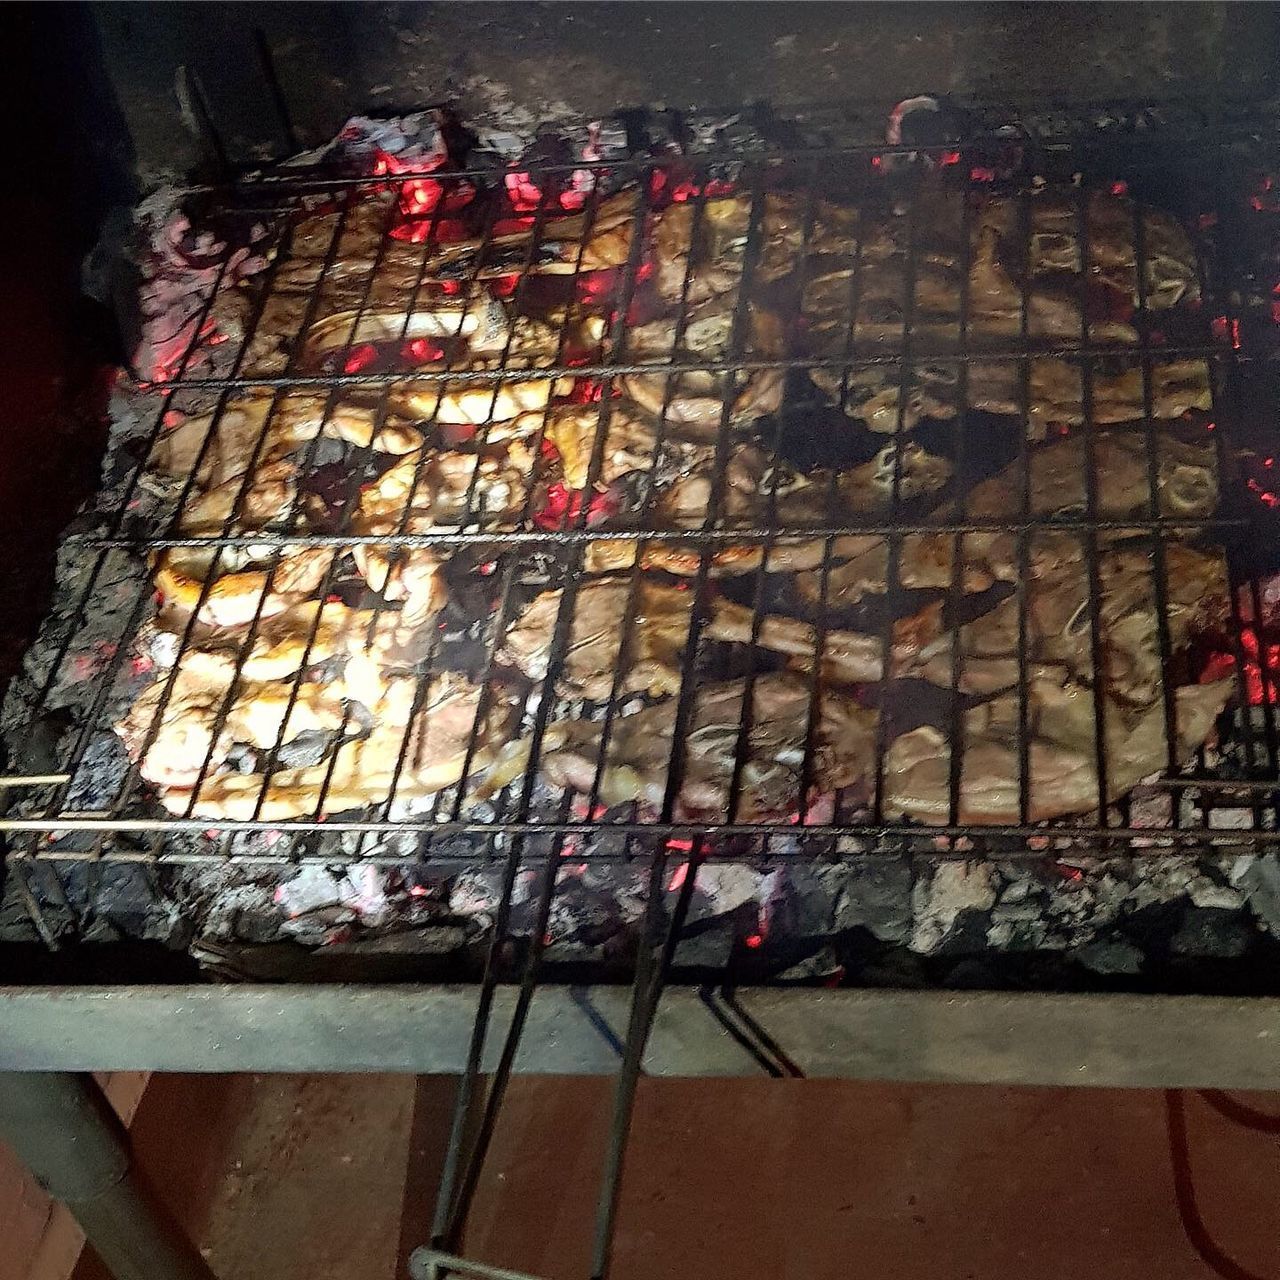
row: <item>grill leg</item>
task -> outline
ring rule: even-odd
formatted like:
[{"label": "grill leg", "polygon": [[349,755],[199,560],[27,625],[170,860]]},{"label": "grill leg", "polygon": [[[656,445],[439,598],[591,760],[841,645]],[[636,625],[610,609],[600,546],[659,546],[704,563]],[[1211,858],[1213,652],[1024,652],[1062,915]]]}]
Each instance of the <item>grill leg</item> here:
[{"label": "grill leg", "polygon": [[200,1255],[179,1233],[141,1183],[131,1164],[127,1133],[90,1076],[56,1072],[0,1073],[0,1134],[50,1194],[64,1203],[115,1280],[215,1280]]}]

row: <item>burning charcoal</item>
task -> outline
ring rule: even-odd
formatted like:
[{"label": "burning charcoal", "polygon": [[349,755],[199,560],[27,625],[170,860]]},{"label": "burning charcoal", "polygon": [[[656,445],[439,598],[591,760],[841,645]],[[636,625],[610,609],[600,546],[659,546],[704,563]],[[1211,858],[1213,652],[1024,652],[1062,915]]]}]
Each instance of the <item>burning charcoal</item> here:
[{"label": "burning charcoal", "polygon": [[1246,897],[1240,890],[1220,883],[1207,875],[1201,875],[1188,886],[1188,892],[1194,906],[1202,908],[1213,908],[1231,910],[1237,910],[1245,904]]},{"label": "burning charcoal", "polygon": [[328,757],[337,740],[337,733],[315,730],[309,730],[299,734],[286,743],[281,744],[276,754],[276,765],[281,769],[305,767],[319,764]]},{"label": "burning charcoal", "polygon": [[678,969],[708,969],[723,971],[735,954],[740,951],[743,925],[733,914],[712,916],[686,930],[678,944],[673,964]]},{"label": "burning charcoal", "polygon": [[345,527],[344,523],[360,497],[360,488],[353,483],[350,467],[342,462],[331,462],[315,468],[306,475],[300,485],[308,510],[319,531],[337,532]]},{"label": "burning charcoal", "polygon": [[935,951],[947,937],[963,911],[988,912],[996,902],[996,887],[992,868],[987,864],[948,860],[923,873],[913,889],[913,926],[911,944],[914,949],[926,954]]},{"label": "burning charcoal", "polygon": [[[778,872],[763,872],[747,866],[717,862],[704,864],[698,868],[694,891],[690,903],[688,918],[690,924],[731,913],[751,903],[758,908],[767,900],[774,888]],[[676,863],[668,882],[669,895],[679,890],[687,873],[686,864]]]},{"label": "burning charcoal", "polygon": [[910,860],[873,857],[863,862],[843,863],[839,870],[835,925],[840,931],[863,927],[881,941],[898,943],[906,941],[911,930],[912,874]]},{"label": "burning charcoal", "polygon": [[1274,935],[1280,937],[1280,856],[1272,851],[1260,856],[1241,859],[1233,870],[1232,881],[1246,892],[1248,898],[1248,904],[1263,925]]}]

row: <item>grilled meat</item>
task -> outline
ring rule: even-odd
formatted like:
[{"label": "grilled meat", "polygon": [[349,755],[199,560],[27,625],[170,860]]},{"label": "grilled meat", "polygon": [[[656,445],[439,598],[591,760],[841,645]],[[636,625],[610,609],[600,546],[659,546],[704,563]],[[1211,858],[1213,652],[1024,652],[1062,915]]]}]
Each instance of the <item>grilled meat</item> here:
[{"label": "grilled meat", "polygon": [[[1082,225],[1087,239],[1089,279],[1101,283],[1137,306],[1143,299],[1151,310],[1161,310],[1200,299],[1199,276],[1195,250],[1186,232],[1174,218],[1160,210],[1142,207],[1121,196],[1095,189],[1084,202],[1057,192],[1046,192],[1027,200],[1030,241],[1026,253],[1026,272],[1033,280],[1081,274]],[[1019,201],[1004,198],[990,201],[983,212],[983,222],[996,230],[1004,243],[1017,243],[1023,236],[1023,211]],[[1140,218],[1146,274],[1144,288],[1138,288],[1136,237]]]},{"label": "grilled meat", "polygon": [[880,637],[831,627],[820,637],[817,629],[805,622],[779,614],[763,613],[757,626],[752,609],[721,599],[714,602],[704,633],[711,639],[745,644],[753,643],[762,648],[793,657],[793,667],[801,671],[811,670],[817,659],[821,640],[821,671],[828,680],[845,683],[878,681],[883,676],[883,645]]},{"label": "grilled meat", "polygon": [[[816,470],[806,475],[752,445],[736,446],[725,459],[718,527],[797,529],[841,522],[890,507],[893,494],[896,446],[889,443],[867,464],[837,472]],[[782,537],[772,543],[732,544],[714,543],[709,552],[709,572],[716,577],[752,572],[767,560],[770,571],[798,570],[821,563],[825,543]],[[588,556],[588,567],[597,571],[627,567],[639,553],[645,565],[685,576],[697,573],[704,553],[694,547],[655,539],[644,542],[593,543]],[[658,528],[699,529],[706,525],[715,479],[714,464],[697,466],[666,489],[654,505],[653,525]],[[950,474],[950,464],[910,442],[903,445],[899,479],[899,500],[908,501],[941,488]]]},{"label": "grilled meat", "polygon": [[[640,578],[631,627],[624,631],[623,624],[632,590],[630,577],[609,577],[586,582],[576,593],[562,668],[557,673],[557,689],[563,696],[597,701],[609,699],[620,659],[625,654],[624,669],[617,676],[620,694],[643,692],[655,695],[674,693],[680,687],[680,661],[688,642],[694,593]],[[565,593],[559,589],[539,594],[505,632],[500,659],[538,681],[547,676],[551,646]]]},{"label": "grilled meat", "polygon": [[277,553],[268,567],[219,574],[217,555],[198,549],[185,556],[181,549],[161,553],[154,575],[155,585],[167,605],[185,613],[196,613],[199,620],[212,626],[230,628],[249,625],[255,617],[269,618],[290,608],[314,593],[329,571],[335,554],[331,548],[303,548]]},{"label": "grilled meat", "polygon": [[353,522],[354,532],[373,534],[394,534],[404,526],[406,532],[423,532],[435,526],[488,527],[511,528],[526,506],[528,482],[534,471],[533,457],[525,441],[509,438],[500,444],[407,454],[363,491]]},{"label": "grilled meat", "polygon": [[[1077,682],[1093,681],[1092,617],[1096,615],[1104,684],[1111,698],[1123,705],[1148,705],[1160,696],[1163,678],[1154,559],[1148,546],[1107,549],[1098,556],[1099,595],[1093,609],[1083,541],[1069,534],[1042,534],[1033,539],[1026,596],[1026,659],[1032,672],[1044,667],[1064,667]],[[931,605],[895,627],[895,675],[919,677],[947,687],[953,687],[952,652],[954,638],[961,655],[961,691],[986,694],[1010,688],[1018,681],[1020,645],[1018,600],[1010,596],[981,617],[960,627],[956,636],[943,628],[940,605]],[[1172,541],[1165,547],[1164,614],[1171,651],[1182,651],[1196,632],[1221,622],[1229,605],[1223,558]]]},{"label": "grilled meat", "polygon": [[[1145,518],[1150,494],[1145,432],[1097,432],[1093,437],[1092,465],[1089,460],[1089,437],[1083,433],[1060,438],[1029,450],[1029,511],[1033,517],[1069,516],[1088,512],[1087,476],[1090,465],[1096,478],[1096,515],[1104,519]],[[1016,534],[995,528],[990,532],[908,534],[902,539],[896,583],[903,588],[948,590],[952,585],[957,544],[961,551],[960,584],[964,592],[982,592],[998,582],[1015,582],[1020,572]],[[1210,517],[1218,504],[1217,456],[1209,443],[1188,443],[1169,433],[1160,433],[1154,441],[1159,509],[1163,516],[1193,520]],[[828,576],[827,601],[833,606],[854,604],[865,595],[886,591],[887,555],[883,539],[873,534],[861,538],[836,540]],[[963,519],[996,523],[1021,518],[1023,502],[1022,463],[1016,462],[973,488],[963,506]],[[797,581],[802,594],[812,602],[820,599],[821,569],[803,564],[791,564],[803,570]],[[1096,536],[1101,546],[1126,536],[1126,531],[1100,530]],[[934,513],[940,519],[955,518],[956,508],[951,504]]]},{"label": "grilled meat", "polygon": [[[674,203],[660,215],[654,236],[657,290],[667,302],[695,305],[734,294],[741,282],[751,224],[753,199],[749,193]],[[752,278],[762,283],[772,283],[794,272],[805,254],[846,253],[854,242],[860,218],[859,210],[786,192],[770,192],[760,196],[759,245]]]},{"label": "grilled meat", "polygon": [[[800,796],[810,719],[811,693],[809,681],[796,673],[780,673],[698,687],[683,742],[684,770],[675,805],[676,818],[704,821],[765,821],[798,812],[807,797]],[[673,699],[613,719],[598,795],[607,806],[637,801],[645,812],[660,812],[668,782],[679,702]],[[809,781],[815,793],[828,794],[866,779],[874,754],[876,713],[837,693],[827,691],[818,699]],[[575,721],[550,724],[543,740],[538,769],[548,784],[591,793],[600,764],[603,722]],[[732,814],[729,810],[731,781],[749,713],[740,788]],[[513,750],[493,781],[519,774],[526,762]]]},{"label": "grilled meat", "polygon": [[642,219],[638,189],[632,188],[600,201],[599,206],[570,217],[552,217],[524,231],[451,243],[437,248],[428,266],[428,280],[490,279],[515,273],[571,275],[624,266],[629,259],[633,236]]},{"label": "grilled meat", "polygon": [[161,801],[173,812],[189,812],[198,817],[237,821],[254,817],[270,821],[337,813],[395,801],[406,802],[432,795],[460,780],[473,741],[471,772],[479,777],[492,761],[512,719],[510,706],[492,698],[481,717],[482,687],[455,673],[442,673],[431,678],[422,689],[412,677],[388,681],[376,709],[375,727],[364,737],[348,739],[337,746],[334,760],[321,765],[277,770],[273,775],[223,773],[207,778],[197,791],[170,788],[161,793]]},{"label": "grilled meat", "polygon": [[[1083,424],[1087,414],[1097,426],[1136,421],[1145,417],[1144,374],[1140,364],[1115,373],[1094,370],[1086,398],[1081,366],[1064,359],[1042,358],[1030,361],[1027,419],[1034,439],[1043,438],[1050,427]],[[1213,404],[1207,362],[1199,359],[1166,360],[1152,359],[1150,369],[1151,416],[1156,419],[1174,420],[1191,410],[1209,410]],[[998,414],[1022,415],[1024,398],[1020,361],[974,362],[969,371],[967,400],[970,407]]]},{"label": "grilled meat", "polygon": [[[1038,821],[1097,809],[1101,801],[1110,803],[1168,764],[1163,702],[1128,709],[1103,694],[1105,734],[1106,793],[1099,796],[1093,695],[1077,682],[1039,676],[1028,685],[1029,821]],[[970,709],[964,714],[958,821],[963,824],[1015,824],[1019,822],[1018,695],[1005,694]],[[894,739],[886,753],[884,773],[884,812],[890,818],[909,818],[937,826],[949,821],[950,748],[945,733],[924,725]],[[1231,680],[1183,687],[1175,691],[1177,767],[1205,741],[1231,693]]]},{"label": "grilled meat", "polygon": [[[926,358],[912,362],[905,390],[900,367],[891,365],[876,365],[846,368],[826,366],[812,368],[809,375],[814,384],[851,417],[860,419],[872,432],[889,433],[899,430],[911,431],[924,419],[946,420],[954,417],[958,407],[959,374],[957,365],[930,361]],[[843,349],[830,355],[844,358]]]},{"label": "grilled meat", "polygon": [[754,361],[780,360],[785,354],[785,336],[780,322],[772,313],[753,305],[749,308],[741,341],[735,341],[735,307],[715,300],[693,310],[682,333],[671,316],[634,327],[628,335],[627,358],[637,363],[651,362],[670,366],[661,372],[624,374],[619,380],[625,393],[646,411],[677,426],[690,439],[713,442],[723,422],[733,426],[748,423],[777,410],[781,405],[785,373],[783,369],[758,369],[743,373],[725,373],[693,368],[682,370],[680,365],[719,362],[731,360]]},{"label": "grilled meat", "polygon": [[144,779],[166,790],[177,791],[194,786],[203,768],[211,777],[225,760],[232,745],[240,741],[266,750],[308,731],[338,729],[345,721],[340,699],[320,683],[260,684],[238,678],[234,661],[226,655],[192,649],[181,656],[176,673],[161,673],[136,699],[116,729]]},{"label": "grilled meat", "polygon": [[[694,592],[683,586],[665,585],[643,575],[639,578],[630,626],[623,628],[633,588],[630,575],[587,580],[576,592],[562,667],[557,672],[557,692],[564,697],[602,701],[610,698],[616,678],[618,696],[641,692],[657,697],[677,692],[693,619]],[[783,615],[763,612],[756,627],[752,610],[716,596],[708,602],[703,634],[709,640],[752,645],[812,663],[818,649],[814,627]],[[558,589],[539,594],[505,633],[499,659],[534,679],[545,679],[564,592]],[[832,628],[826,633],[822,667],[829,677],[846,682],[877,680],[883,671],[880,639]]]},{"label": "grilled meat", "polygon": [[[694,467],[707,464],[712,458],[713,444],[688,440],[678,423],[667,421],[662,427],[624,400],[617,400],[603,410],[600,404],[557,404],[543,413],[527,414],[491,429],[486,439],[495,444],[508,435],[530,441],[539,434],[556,449],[566,486],[577,491],[586,488],[591,477],[591,463],[598,447],[600,456],[595,483],[601,489],[629,477],[644,476],[647,487],[661,488]],[[598,437],[608,427],[602,444]]]}]

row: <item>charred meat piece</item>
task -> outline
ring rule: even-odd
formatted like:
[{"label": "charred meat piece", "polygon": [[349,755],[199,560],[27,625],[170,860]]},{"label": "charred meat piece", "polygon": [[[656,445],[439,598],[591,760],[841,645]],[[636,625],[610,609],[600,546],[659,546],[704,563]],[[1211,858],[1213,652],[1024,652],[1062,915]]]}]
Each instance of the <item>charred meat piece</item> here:
[{"label": "charred meat piece", "polygon": [[[902,539],[896,584],[906,589],[951,589],[959,550],[959,588],[968,593],[985,591],[998,582],[1016,582],[1021,568],[1016,537],[1011,532],[997,530],[957,535],[949,532],[909,534]],[[1162,515],[1191,520],[1211,517],[1218,504],[1217,458],[1210,444],[1185,441],[1165,431],[1154,438],[1159,508]],[[1149,493],[1145,432],[1097,432],[1093,438],[1092,464],[1096,478],[1097,515],[1108,520],[1145,516]],[[1087,510],[1086,467],[1090,466],[1088,437],[1079,433],[1032,448],[1028,455],[1030,512],[1033,517],[1084,515]],[[884,540],[875,534],[836,541],[827,575],[827,602],[832,607],[854,604],[866,595],[885,592],[888,566]],[[965,504],[963,518],[996,522],[1020,518],[1023,500],[1022,465],[1018,461],[973,488]],[[804,598],[818,602],[822,583],[820,555],[812,566],[796,560],[779,568],[801,568],[797,583]],[[1125,536],[1125,531],[1100,531],[1097,538],[1102,545]],[[938,518],[952,518],[956,511],[949,506],[935,513]],[[1166,545],[1175,558],[1183,552],[1171,539]],[[1030,551],[1034,562],[1039,542],[1033,538]]]},{"label": "charred meat piece", "polygon": [[[1147,411],[1142,367],[1134,366],[1115,373],[1095,368],[1086,397],[1082,367],[1068,358],[1046,356],[1031,359],[1029,382],[1024,392],[1021,360],[975,361],[969,365],[965,398],[968,407],[999,415],[1025,417],[1033,440],[1043,439],[1052,428],[1083,424],[1087,414],[1097,426],[1140,421]],[[945,420],[954,417],[959,407],[960,387],[958,365],[925,358],[912,362],[905,391],[900,366],[818,367],[810,371],[811,380],[850,416],[862,420],[872,431],[889,432],[913,429],[922,419]],[[1210,410],[1212,399],[1207,363],[1199,359],[1151,360],[1151,418],[1172,421],[1193,410]]]},{"label": "charred meat piece", "polygon": [[655,421],[622,399],[602,410],[601,404],[556,404],[543,413],[526,414],[508,423],[496,423],[486,437],[492,445],[509,436],[531,441],[539,434],[556,449],[565,483],[570,489],[585,490],[591,477],[592,459],[599,448],[600,459],[595,482],[601,488],[642,473],[650,485],[662,486],[711,458],[713,444],[692,442],[683,436],[678,423],[667,422],[662,430]]},{"label": "charred meat piece", "polygon": [[[1088,474],[1095,475],[1095,516],[1105,519],[1143,518],[1149,509],[1150,495],[1146,434],[1137,432],[1098,432],[1090,438],[1081,432],[1036,447],[1028,453],[1027,501],[1032,518],[1089,514]],[[1161,515],[1191,520],[1211,517],[1218,504],[1217,458],[1211,444],[1185,441],[1164,431],[1151,440],[1156,456],[1157,508]],[[982,591],[999,581],[1015,581],[1020,571],[1016,535],[1001,529],[964,534],[962,548],[962,584],[965,591]],[[963,518],[994,523],[1020,518],[1024,504],[1022,463],[1018,461],[973,488],[963,506]],[[902,585],[949,588],[956,540],[952,533],[919,534],[904,541]],[[1105,545],[1125,537],[1126,530],[1099,530],[1098,543]],[[945,507],[934,514],[945,519],[955,515],[955,507]]]},{"label": "charred meat piece", "polygon": [[[668,302],[694,305],[735,293],[742,280],[753,213],[753,197],[749,192],[673,203],[659,216],[654,238],[657,290]],[[768,192],[758,196],[758,248],[752,279],[770,284],[794,272],[805,254],[846,254],[855,246],[860,210],[787,192]]]},{"label": "charred meat piece", "polygon": [[[1136,365],[1118,372],[1094,371],[1086,398],[1082,368],[1068,360],[1048,357],[1031,360],[1026,416],[1034,438],[1043,438],[1050,427],[1081,425],[1088,415],[1098,426],[1135,421],[1144,418],[1146,404],[1143,369]],[[1151,417],[1164,420],[1177,419],[1191,410],[1209,410],[1213,404],[1207,363],[1199,359],[1151,360]],[[997,414],[1021,415],[1023,411],[1022,363],[1015,361],[975,363],[970,367],[967,400],[970,407]]]},{"label": "charred meat piece", "polygon": [[[1195,302],[1200,296],[1197,256],[1189,236],[1175,218],[1159,210],[1139,206],[1122,196],[1095,189],[1082,203],[1076,197],[1052,191],[1027,199],[1030,242],[1026,249],[1026,273],[1032,278],[1078,276],[1082,269],[1082,223],[1087,241],[1089,277],[1119,293],[1135,305],[1142,300],[1137,278],[1137,227],[1140,219],[1142,231],[1146,304],[1152,310],[1167,309],[1183,302]],[[1023,213],[1018,200],[1001,198],[990,201],[983,212],[983,223],[996,229],[1004,242],[1015,243],[1023,237]]]},{"label": "charred meat piece", "polygon": [[[693,695],[693,706],[682,748],[684,768],[676,806],[676,817],[710,821],[766,821],[798,812],[806,798],[800,795],[810,720],[810,682],[791,672],[700,686]],[[600,783],[600,800],[610,806],[635,801],[648,813],[661,811],[674,747],[678,700],[673,699],[614,719]],[[812,737],[811,785],[815,793],[828,794],[861,782],[873,768],[876,713],[837,693],[825,691],[819,699]],[[542,776],[553,785],[590,793],[600,764],[603,723],[580,721],[551,724],[544,739],[539,766]],[[728,809],[740,738],[746,733],[740,789],[732,814]]]},{"label": "charred meat piece", "polygon": [[[1106,793],[1101,797],[1096,765],[1094,702],[1092,692],[1073,681],[1045,675],[1028,684],[1029,821],[1091,811],[1122,796],[1143,779],[1168,765],[1163,702],[1128,709],[1104,695]],[[1020,820],[1019,794],[1018,695],[1004,694],[969,710],[964,716],[958,821],[963,824],[1017,824]],[[937,826],[949,822],[950,747],[944,732],[924,725],[894,739],[885,758],[884,807],[886,816],[909,818]],[[1231,692],[1232,681],[1180,687],[1175,692],[1177,767],[1206,741]]]},{"label": "charred meat piece", "polygon": [[[769,571],[793,571],[820,565],[825,543],[787,537],[785,531],[842,522],[887,509],[892,505],[897,446],[888,444],[862,466],[836,472],[818,470],[805,474],[765,454],[758,446],[738,445],[727,456],[719,507],[718,527],[773,528],[782,531],[771,546],[764,542],[737,545],[718,542],[705,551],[656,538],[642,542],[595,542],[589,551],[588,566],[595,571],[628,567],[639,554],[643,564],[683,576],[696,574],[704,554],[709,558],[709,572],[716,577],[751,572],[767,561]],[[706,523],[715,486],[715,467],[710,463],[695,468],[662,491],[647,527],[656,529],[701,529]],[[911,442],[903,445],[897,493],[904,503],[941,488],[950,475],[950,464]]]},{"label": "charred meat piece", "polygon": [[[575,594],[563,664],[557,672],[557,689],[562,696],[600,701],[610,698],[616,678],[619,696],[638,692],[659,697],[677,692],[694,616],[694,592],[682,586],[665,585],[642,575],[634,588],[629,575],[588,580]],[[780,614],[764,612],[757,621],[752,610],[717,596],[707,603],[703,633],[709,640],[752,645],[794,658],[801,669],[811,668],[818,652],[818,635],[811,625]],[[506,632],[499,658],[533,679],[545,679],[564,592],[558,589],[538,595]],[[829,628],[822,649],[822,668],[829,678],[846,682],[874,681],[882,676],[882,646],[880,638]],[[624,627],[633,588],[636,594],[630,626]]]},{"label": "charred meat piece", "polygon": [[[1096,514],[1111,520],[1144,513],[1151,499],[1148,476],[1147,441],[1145,432],[1097,432],[1091,456],[1086,433],[1072,434],[1029,451],[1031,513],[1038,515],[1086,514],[1088,507],[1088,480],[1091,462],[1096,481]],[[1153,437],[1159,512],[1182,520],[1210,517],[1218,502],[1217,459],[1210,441],[1188,443],[1168,431]],[[1019,513],[1023,505],[1020,464],[1015,462],[1002,472],[974,487],[965,508],[972,519],[1006,519]]]},{"label": "charred meat piece", "polygon": [[926,359],[912,363],[905,391],[900,366],[876,365],[845,368],[827,366],[810,369],[810,380],[850,417],[861,419],[870,430],[881,433],[897,432],[900,419],[903,431],[910,431],[925,419],[944,420],[954,417],[958,408],[959,380],[958,366],[954,363],[930,362]]},{"label": "charred meat piece", "polygon": [[345,720],[341,700],[322,684],[282,682],[262,683],[241,680],[230,656],[193,649],[183,654],[175,673],[161,672],[134,702],[115,728],[145,779],[165,791],[192,787],[204,769],[209,777],[217,771],[235,742],[270,749],[305,732],[337,730]]},{"label": "charred meat piece", "polygon": [[407,454],[363,491],[353,519],[353,532],[383,534],[425,531],[434,526],[463,526],[512,527],[525,508],[528,482],[534,471],[533,456],[524,440],[512,439],[491,446],[486,443],[469,448],[431,450]]},{"label": "charred meat piece", "polygon": [[413,678],[390,679],[374,711],[374,727],[365,736],[344,741],[337,748],[334,760],[321,765],[277,770],[268,777],[260,774],[223,773],[205,779],[197,792],[172,788],[161,795],[162,802],[173,812],[191,811],[195,816],[236,821],[256,817],[269,821],[343,812],[396,801],[405,802],[429,796],[459,781],[471,751],[471,775],[479,777],[492,762],[512,721],[512,708],[494,697],[482,712],[482,687],[453,672],[433,676],[421,690]]},{"label": "charred meat piece", "polygon": [[751,609],[720,598],[714,603],[704,632],[709,638],[727,642],[750,644],[792,657],[794,667],[801,672],[810,672],[817,661],[820,647],[822,675],[842,684],[878,681],[883,673],[883,645],[880,637],[831,627],[820,637],[816,628],[805,622],[781,614],[765,613],[757,621]]}]

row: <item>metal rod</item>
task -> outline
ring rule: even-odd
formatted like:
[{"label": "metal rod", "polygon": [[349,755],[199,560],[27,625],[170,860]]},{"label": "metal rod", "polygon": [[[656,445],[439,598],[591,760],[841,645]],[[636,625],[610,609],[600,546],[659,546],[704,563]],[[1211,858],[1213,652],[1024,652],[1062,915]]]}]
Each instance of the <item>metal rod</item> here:
[{"label": "metal rod", "polygon": [[132,1166],[127,1133],[91,1077],[56,1071],[9,1072],[0,1077],[0,1133],[51,1196],[64,1203],[115,1280],[214,1280],[213,1273],[190,1242],[184,1239],[144,1186]]},{"label": "metal rod", "polygon": [[[411,383],[495,383],[513,380],[525,371],[510,368],[494,369],[450,370],[421,368],[406,373],[405,369],[379,372],[308,374],[302,372],[270,376],[189,377],[180,381],[158,380],[146,384],[146,391],[162,391],[178,385],[191,390],[200,389],[296,387],[361,387]],[[717,360],[692,358],[679,364],[680,372],[745,373],[770,370],[867,368],[900,365],[902,357],[897,351],[883,355],[861,355],[851,358],[811,356],[780,358],[747,357]],[[660,360],[534,366],[539,378],[581,377],[594,378],[624,374],[660,374],[671,367]],[[1102,358],[1134,355],[1135,347],[1128,345],[1052,344],[1037,348],[1037,357]],[[1161,347],[1161,358],[1209,357],[1220,352],[1218,347],[1203,343]],[[1025,358],[1026,351],[1008,347],[995,347],[980,354],[984,361],[1009,361]],[[929,363],[959,364],[972,357],[946,351],[929,353]],[[1248,353],[1240,353],[1242,364],[1250,359]]]},{"label": "metal rod", "polygon": [[254,27],[253,36],[255,47],[263,77],[279,120],[288,155],[298,152],[301,148],[294,124],[277,74],[274,57],[265,33],[261,27]]}]

